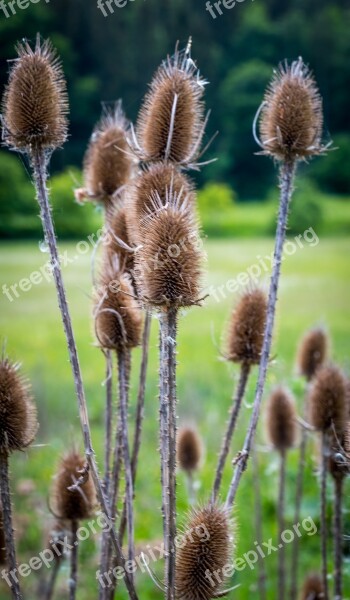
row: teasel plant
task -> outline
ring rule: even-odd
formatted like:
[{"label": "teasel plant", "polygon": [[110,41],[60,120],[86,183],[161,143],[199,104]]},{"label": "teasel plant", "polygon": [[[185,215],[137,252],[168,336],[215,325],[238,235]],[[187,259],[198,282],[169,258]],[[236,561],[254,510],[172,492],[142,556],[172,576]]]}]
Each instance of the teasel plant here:
[{"label": "teasel plant", "polygon": [[[300,343],[297,355],[297,365],[299,373],[306,379],[306,391],[303,406],[303,419],[307,419],[307,400],[308,396],[307,391],[318,369],[324,364],[327,359],[329,348],[329,341],[327,333],[325,329],[321,327],[316,327],[306,332]],[[308,428],[302,423],[301,430],[299,452],[299,459],[296,486],[294,523],[298,523],[300,519],[302,501],[303,495],[304,475],[307,451]],[[292,547],[291,570],[291,577],[290,600],[294,600],[297,591],[299,552],[299,537],[295,536]]]},{"label": "teasel plant", "polygon": [[53,562],[48,580],[44,585],[41,583],[38,590],[38,596],[44,598],[44,600],[52,600],[54,594],[57,581],[62,565],[68,557],[64,543],[67,536],[67,529],[65,523],[57,519],[50,529],[49,536],[47,543],[47,549],[53,553]]},{"label": "teasel plant", "polygon": [[179,429],[177,443],[177,462],[178,466],[185,474],[187,483],[189,503],[193,505],[196,499],[196,492],[194,484],[194,475],[198,470],[202,459],[203,449],[202,441],[196,428],[188,426],[184,426]]},{"label": "teasel plant", "polygon": [[74,448],[63,456],[60,462],[55,480],[50,506],[55,517],[63,522],[68,522],[70,527],[70,544],[71,548],[70,557],[69,600],[75,600],[76,596],[78,580],[78,555],[79,541],[78,536],[79,522],[92,517],[96,504],[95,489],[90,474],[86,471],[85,464],[85,458],[79,454],[80,453]]},{"label": "teasel plant", "polygon": [[270,396],[267,409],[266,421],[268,437],[273,447],[279,454],[280,463],[279,476],[278,515],[279,538],[278,565],[278,591],[277,596],[279,600],[284,600],[286,592],[286,577],[285,548],[282,537],[285,530],[285,505],[286,471],[286,461],[288,451],[293,448],[296,442],[297,432],[296,412],[293,398],[292,397],[290,391],[280,386],[273,390]]},{"label": "teasel plant", "polygon": [[317,573],[310,573],[305,579],[301,593],[300,600],[324,600],[324,590],[323,586],[322,577]]},{"label": "teasel plant", "polygon": [[[283,250],[288,222],[288,217],[297,165],[301,160],[308,160],[317,155],[325,153],[328,147],[323,145],[321,139],[323,122],[322,101],[315,82],[308,68],[300,57],[290,65],[286,63],[275,72],[273,79],[266,92],[265,97],[253,122],[253,134],[262,150],[260,154],[267,155],[278,163],[280,180],[280,199],[275,240],[274,258],[269,293],[265,331],[253,408],[243,447],[238,456],[227,499],[228,505],[233,504],[242,475],[246,469],[258,422],[269,362],[277,301]],[[260,125],[260,140],[256,132],[258,121]]]},{"label": "teasel plant", "polygon": [[[10,485],[9,462],[10,455],[16,451],[25,451],[34,440],[38,428],[36,407],[33,402],[30,384],[19,371],[19,365],[10,361],[4,350],[0,362],[0,477],[1,519],[1,529],[5,544],[6,565],[9,572],[16,571],[17,567],[15,542],[13,526],[12,507]],[[10,583],[12,599],[17,600],[22,600],[22,595],[18,578],[13,578]]]},{"label": "teasel plant", "polygon": [[[33,173],[42,224],[46,242],[50,251],[52,272],[54,277],[62,320],[66,337],[76,393],[87,464],[86,468],[91,472],[101,509],[107,519],[110,519],[109,507],[102,485],[92,444],[87,405],[78,355],[61,269],[47,184],[49,162],[53,151],[62,146],[67,139],[68,129],[68,100],[65,80],[60,61],[49,40],[43,41],[37,36],[34,50],[26,40],[17,46],[18,57],[12,63],[2,103],[2,117],[3,141],[11,149],[25,154],[29,159]],[[111,528],[110,534],[119,565],[123,566],[125,561],[115,528]],[[137,596],[131,576],[126,572],[125,583],[131,600],[136,600]]]},{"label": "teasel plant", "polygon": [[233,398],[226,430],[224,435],[215,475],[212,493],[212,499],[214,503],[218,496],[222,480],[225,465],[238,419],[252,367],[260,363],[266,321],[267,299],[263,291],[258,288],[253,288],[243,293],[235,309],[232,313],[228,328],[225,356],[226,360],[240,364],[240,371],[239,380]]},{"label": "teasel plant", "polygon": [[[334,435],[341,439],[346,429],[349,411],[345,379],[339,368],[333,365],[325,365],[318,370],[311,386],[309,396],[310,423],[321,435],[321,462],[320,471],[321,487],[320,491],[321,509],[321,544],[322,576],[325,600],[329,599],[328,572],[327,535],[327,474],[329,467],[329,461],[331,453],[331,437]],[[340,544],[342,540],[338,540],[335,544]],[[341,498],[336,501],[341,503]]]}]

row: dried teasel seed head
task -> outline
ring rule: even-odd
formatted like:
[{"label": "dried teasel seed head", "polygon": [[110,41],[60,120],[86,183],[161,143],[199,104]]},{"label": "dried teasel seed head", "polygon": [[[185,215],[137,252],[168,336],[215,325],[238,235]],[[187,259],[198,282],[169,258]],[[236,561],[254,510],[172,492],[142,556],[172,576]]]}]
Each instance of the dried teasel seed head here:
[{"label": "dried teasel seed head", "polygon": [[6,563],[6,559],[5,540],[5,536],[3,527],[3,523],[2,510],[0,506],[0,565],[5,565]]},{"label": "dried teasel seed head", "polygon": [[46,149],[51,150],[61,146],[67,138],[67,127],[68,101],[66,89],[66,84],[60,62],[49,40],[41,42],[38,35],[34,51],[26,40],[17,46],[18,59],[13,61],[2,104],[4,137],[6,144],[18,150]]},{"label": "dried teasel seed head", "polygon": [[345,379],[340,369],[333,365],[327,365],[321,367],[316,374],[309,395],[310,419],[313,426],[318,430],[324,432],[334,427],[336,433],[341,435],[344,431],[348,417],[348,399],[346,393],[346,386]]},{"label": "dried teasel seed head", "polygon": [[[233,527],[228,511],[224,506],[209,505],[192,512],[184,531],[184,538],[177,553],[176,562],[176,585],[177,597],[183,600],[209,600],[219,594],[226,578],[224,568],[227,564],[231,564],[234,550]],[[207,577],[208,573],[212,574],[219,573],[219,580],[213,576],[211,580]]]},{"label": "dried teasel seed head", "polygon": [[194,428],[188,427],[183,427],[178,431],[177,450],[177,459],[179,467],[184,471],[191,472],[197,470],[201,460],[202,454],[202,444],[198,433]]},{"label": "dried teasel seed head", "polygon": [[136,254],[135,269],[137,284],[142,299],[149,307],[176,308],[198,304],[200,291],[202,254],[197,220],[194,212],[189,211],[188,203],[180,203],[176,197],[171,197],[166,207],[157,211],[148,221],[147,236],[142,246]]},{"label": "dried teasel seed head", "polygon": [[277,450],[281,452],[289,449],[293,447],[296,441],[297,435],[297,431],[296,414],[294,402],[290,392],[282,387],[277,387],[272,393],[269,399],[267,414],[267,430],[270,441]]},{"label": "dried teasel seed head", "polygon": [[177,197],[181,203],[181,198],[191,206],[195,204],[195,196],[192,182],[172,164],[161,162],[150,166],[136,177],[128,192],[126,201],[127,207],[127,220],[130,238],[135,245],[142,244],[144,239],[148,234],[148,221],[159,207],[164,207],[173,196]]},{"label": "dried teasel seed head", "polygon": [[[96,503],[95,491],[92,479],[87,469],[85,458],[79,454],[77,450],[73,449],[63,456],[60,462],[54,485],[52,507],[55,514],[58,518],[69,520],[81,520],[91,517]],[[73,485],[75,489],[70,489]]]},{"label": "dried teasel seed head", "polygon": [[113,109],[105,109],[103,116],[94,129],[84,160],[84,190],[77,190],[78,197],[84,195],[103,204],[109,217],[114,204],[118,204],[121,190],[129,182],[132,175],[135,160],[131,154],[127,141],[127,132],[130,124],[125,117],[120,100]]},{"label": "dried teasel seed head", "polygon": [[309,381],[313,378],[317,370],[325,361],[327,357],[329,343],[326,331],[322,328],[315,328],[306,333],[301,342],[298,353],[298,365],[301,374]]},{"label": "dried teasel seed head", "polygon": [[31,390],[29,383],[19,372],[19,365],[11,362],[4,355],[0,361],[0,452],[9,453],[16,450],[23,450],[32,442],[38,429],[36,409],[32,401]]},{"label": "dried teasel seed head", "polygon": [[324,597],[324,590],[321,576],[315,573],[308,575],[304,582],[303,588],[301,593],[300,600],[322,600]]},{"label": "dried teasel seed head", "polygon": [[232,314],[228,329],[227,350],[226,352],[228,360],[248,365],[259,364],[260,360],[263,343],[266,320],[267,306],[267,299],[265,293],[260,289],[257,288],[244,293]]},{"label": "dried teasel seed head", "polygon": [[307,67],[300,58],[289,66],[287,63],[279,68],[266,92],[260,118],[260,134],[264,153],[270,155],[279,160],[296,160],[311,157],[326,151],[321,142],[323,122],[322,101],[314,79]]},{"label": "dried teasel seed head", "polygon": [[201,143],[205,127],[203,97],[205,81],[200,78],[196,65],[190,57],[188,48],[183,52],[176,51],[175,56],[164,61],[154,76],[140,112],[137,124],[135,147],[141,158],[147,162],[163,160],[168,160],[174,163],[188,165],[198,158]]},{"label": "dried teasel seed head", "polygon": [[96,334],[99,344],[102,348],[114,350],[118,352],[127,349],[132,349],[140,344],[142,324],[142,318],[141,311],[134,297],[134,291],[130,277],[113,268],[107,261],[104,265],[97,292],[96,291],[94,313]]},{"label": "dried teasel seed head", "polygon": [[106,261],[107,260],[114,262],[114,256],[118,257],[119,263],[122,271],[132,272],[134,267],[134,253],[129,238],[127,223],[126,207],[122,205],[121,207],[117,207],[114,211],[110,221],[107,227],[106,234],[104,238],[104,244],[107,255]]}]

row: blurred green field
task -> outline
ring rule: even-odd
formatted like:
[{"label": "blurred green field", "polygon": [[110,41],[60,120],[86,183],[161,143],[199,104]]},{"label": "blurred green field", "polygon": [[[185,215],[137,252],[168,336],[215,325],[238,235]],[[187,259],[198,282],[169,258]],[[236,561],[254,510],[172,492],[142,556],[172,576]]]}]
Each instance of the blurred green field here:
[{"label": "blurred green field", "polygon": [[[74,392],[53,284],[44,281],[10,302],[2,291],[0,295],[0,336],[7,341],[7,350],[11,357],[22,362],[24,370],[31,379],[39,412],[40,429],[35,446],[26,453],[12,458],[13,487],[17,518],[16,523],[20,562],[25,561],[42,551],[46,533],[52,520],[48,508],[48,498],[56,463],[61,453],[70,445],[81,440]],[[229,312],[239,293],[227,293],[218,303],[214,296],[223,296],[217,289],[273,251],[273,239],[258,237],[253,239],[207,241],[206,289],[214,291],[201,308],[195,308],[182,314],[179,326],[178,406],[179,424],[196,423],[205,442],[205,460],[198,477],[200,502],[206,501],[212,484],[214,467],[237,370],[220,359],[220,349]],[[306,328],[319,323],[327,326],[332,338],[332,355],[349,373],[350,339],[349,302],[350,292],[349,238],[320,238],[319,243],[313,246],[307,242],[284,261],[273,353],[274,357],[269,376],[268,389],[277,382],[290,383],[300,403],[303,396],[303,383],[295,371],[295,356],[298,340]],[[60,247],[72,258],[77,257],[64,271],[89,406],[95,450],[101,460],[103,448],[104,364],[101,353],[94,345],[91,321],[91,290],[90,253],[79,257],[74,243]],[[159,462],[157,432],[157,320],[153,319],[153,325],[144,432],[136,492],[136,527],[138,544],[157,542],[162,531],[160,507]],[[8,288],[41,267],[49,259],[34,242],[26,244],[0,244],[0,291],[5,283]],[[264,540],[276,539],[277,521],[275,506],[278,460],[273,453],[264,451],[265,440],[262,420],[259,434],[261,450],[259,455],[264,504]],[[250,468],[244,478],[234,515],[237,525],[237,557],[254,548],[254,491]],[[97,596],[94,579],[97,566],[98,538],[81,543],[82,565],[78,600],[94,600]],[[311,516],[318,526],[317,465],[311,442],[309,449],[307,481],[303,517]],[[319,566],[319,537],[304,534],[301,540],[302,556],[301,574]],[[236,574],[233,583],[242,585],[232,596],[244,600],[255,596],[257,572],[248,568]],[[293,524],[293,497],[297,452],[292,451],[288,465],[288,523]],[[146,574],[138,574],[137,581],[141,600],[155,600],[162,597]],[[234,441],[233,453],[239,449],[251,408],[255,375],[251,382],[238,433]],[[264,561],[268,572],[268,598],[275,598],[276,576],[276,553]],[[178,474],[179,524],[183,522],[188,507],[184,477]],[[36,598],[40,573],[34,573],[24,583],[28,600]],[[131,421],[135,403],[140,353],[136,350],[131,391]],[[68,570],[65,566],[60,577],[58,598],[65,598]],[[349,599],[350,581],[350,550],[348,546],[345,589]],[[227,490],[231,469],[228,464],[223,489]],[[347,534],[350,529],[350,507],[348,503],[346,516]],[[0,584],[0,598],[6,600],[8,591]],[[119,599],[127,598],[122,585],[116,594]],[[269,275],[265,273],[261,283],[267,288]],[[161,564],[153,566],[161,576]]]}]

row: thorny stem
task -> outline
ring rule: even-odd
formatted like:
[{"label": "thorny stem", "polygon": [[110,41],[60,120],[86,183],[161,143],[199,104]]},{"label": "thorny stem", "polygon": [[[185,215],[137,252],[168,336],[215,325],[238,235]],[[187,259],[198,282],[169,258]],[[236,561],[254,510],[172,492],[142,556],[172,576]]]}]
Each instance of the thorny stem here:
[{"label": "thorny stem", "polygon": [[[17,566],[14,533],[12,522],[12,511],[9,480],[9,476],[8,453],[0,451],[0,488],[3,519],[3,525],[8,573],[12,572],[16,574]],[[12,598],[15,600],[22,600],[22,597],[19,582],[17,578],[9,578],[11,589]]]},{"label": "thorny stem", "polygon": [[[40,149],[33,149],[31,156],[38,202],[40,207],[40,214],[46,241],[50,250],[52,270],[54,277],[57,293],[72,369],[77,398],[86,457],[101,509],[107,520],[111,523],[111,516],[108,504],[100,478],[92,444],[86,401],[81,372],[68,304],[64,287],[51,211],[46,183],[47,179],[46,166],[46,159],[44,151]],[[113,527],[110,531],[111,538],[116,554],[119,565],[124,568],[125,562],[119,540]],[[132,579],[129,574],[125,571],[125,583],[131,600],[137,600],[137,596]]]},{"label": "thorny stem", "polygon": [[230,410],[230,415],[222,445],[217,466],[215,478],[212,493],[212,502],[214,503],[217,499],[221,484],[225,465],[230,449],[232,439],[237,422],[250,372],[250,366],[246,364],[241,365],[239,380],[237,389],[233,399],[232,406]]},{"label": "thorny stem", "polygon": [[344,482],[342,475],[341,477],[336,478],[334,483],[335,489],[334,524],[334,582],[335,586],[334,590],[335,594],[335,600],[341,600],[343,592],[342,579],[342,545],[343,537],[342,514],[343,480]]},{"label": "thorny stem", "polygon": [[322,568],[322,576],[324,591],[324,600],[328,600],[329,598],[328,586],[327,553],[327,519],[326,515],[327,509],[327,482],[328,456],[329,452],[328,443],[328,435],[326,432],[322,432],[322,445],[321,452],[322,450],[321,465],[321,546]]},{"label": "thorny stem", "polygon": [[281,164],[280,173],[280,187],[281,191],[280,196],[280,203],[276,235],[275,244],[273,268],[270,284],[266,323],[262,353],[259,368],[259,372],[252,415],[243,448],[240,454],[240,459],[237,463],[230,487],[226,502],[228,507],[232,507],[243,472],[246,470],[250,452],[254,439],[259,417],[261,403],[265,385],[270,354],[275,315],[283,249],[287,226],[289,205],[293,189],[293,183],[296,167],[295,161],[287,161]]},{"label": "thorny stem", "polygon": [[72,520],[71,525],[71,543],[70,568],[69,591],[69,600],[75,600],[76,596],[77,585],[78,563],[78,537],[77,539],[78,521],[76,520]]},{"label": "thorny stem", "polygon": [[[253,477],[255,510],[255,517],[256,539],[261,548],[263,541],[263,533],[262,526],[263,522],[262,515],[261,489],[260,484],[260,473],[257,452],[255,445],[252,450]],[[266,600],[266,581],[267,579],[264,560],[259,553],[258,564],[259,569],[258,586],[260,600]]]},{"label": "thorny stem", "polygon": [[280,456],[279,492],[278,505],[279,546],[278,561],[278,600],[284,600],[285,596],[285,547],[283,543],[282,536],[285,529],[285,518],[284,514],[285,506],[285,490],[286,468],[286,451],[281,449]]}]

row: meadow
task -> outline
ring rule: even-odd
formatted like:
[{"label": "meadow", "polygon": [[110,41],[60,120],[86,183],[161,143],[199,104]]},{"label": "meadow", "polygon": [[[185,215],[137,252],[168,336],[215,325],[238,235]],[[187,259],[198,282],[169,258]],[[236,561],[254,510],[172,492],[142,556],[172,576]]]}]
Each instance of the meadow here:
[{"label": "meadow", "polygon": [[[60,455],[72,444],[80,446],[81,438],[70,368],[53,283],[43,281],[10,302],[4,294],[0,294],[0,331],[10,357],[22,362],[24,371],[31,379],[39,416],[40,427],[35,446],[26,453],[13,457],[11,465],[14,482],[13,488],[20,563],[41,552],[52,520],[48,506],[52,477]],[[320,236],[318,245],[306,244],[284,260],[270,372],[265,397],[275,383],[291,385],[300,407],[304,393],[304,383],[295,370],[295,358],[298,341],[305,330],[316,324],[325,324],[332,338],[332,356],[348,373],[350,369],[350,327],[348,303],[350,294],[349,239],[341,236],[332,238]],[[201,308],[194,308],[182,314],[179,326],[178,406],[179,424],[196,424],[204,441],[205,455],[198,477],[198,499],[204,501],[210,493],[217,454],[234,385],[238,375],[237,368],[221,359],[226,322],[240,292],[232,293],[226,290],[226,296],[218,302],[212,292]],[[84,378],[94,440],[94,447],[101,465],[103,452],[104,388],[102,384],[105,377],[102,353],[95,347],[91,319],[91,252],[78,256],[75,243],[60,245],[60,250],[75,260],[63,269]],[[157,543],[161,538],[159,463],[157,432],[158,424],[157,373],[157,321],[154,317],[152,324],[151,353],[147,384],[145,424],[136,489],[136,540],[138,548]],[[273,250],[273,238],[257,237],[245,239],[205,240],[206,255],[204,291],[216,290]],[[0,245],[0,288],[13,285],[44,265],[49,256],[34,242],[22,243],[4,243]],[[276,497],[277,493],[277,459],[267,446],[262,415],[259,434],[259,470],[263,492],[264,540],[277,537]],[[250,467],[239,492],[235,513],[237,542],[236,555],[241,556],[254,547],[256,536],[254,524],[254,487]],[[97,537],[92,537],[80,547],[82,562],[78,600],[90,600],[96,597]],[[302,517],[312,517],[318,527],[317,458],[316,443],[309,444],[307,482]],[[319,566],[319,535],[309,536],[305,534],[301,541],[302,558],[300,577]],[[241,584],[239,591],[231,595],[242,600],[250,599],[256,590],[257,570],[248,567],[234,575],[233,584]],[[293,524],[293,502],[297,455],[296,449],[288,458],[287,523]],[[233,444],[232,458],[239,449],[250,411],[254,387],[254,376],[250,384],[239,428]],[[162,598],[147,574],[137,574],[141,600]],[[188,508],[185,480],[181,472],[178,479],[179,523],[183,521]],[[275,596],[276,552],[265,560],[268,577],[268,599]],[[134,411],[140,355],[138,349],[134,355],[130,414]],[[24,584],[29,599],[36,598],[40,572],[32,574]],[[350,544],[345,567],[344,588],[350,598]],[[65,598],[68,563],[61,573],[59,598]],[[232,470],[228,462],[223,489],[227,488]],[[7,597],[6,587],[0,582],[0,599]],[[267,289],[269,273],[264,273],[261,283]],[[127,598],[121,585],[116,597]],[[154,564],[154,569],[161,576],[161,564]],[[349,508],[346,515],[346,527],[350,529]]]}]

